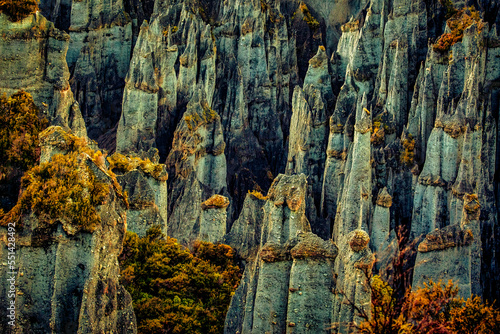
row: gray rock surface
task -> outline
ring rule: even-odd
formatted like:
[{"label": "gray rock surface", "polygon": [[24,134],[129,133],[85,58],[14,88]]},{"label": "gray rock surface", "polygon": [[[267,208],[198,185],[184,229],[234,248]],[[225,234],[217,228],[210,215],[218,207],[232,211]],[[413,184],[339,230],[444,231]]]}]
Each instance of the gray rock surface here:
[{"label": "gray rock surface", "polygon": [[123,190],[126,191],[129,197],[129,208],[126,212],[127,218],[127,230],[136,233],[140,236],[144,236],[149,228],[156,225],[160,225],[163,233],[167,234],[167,223],[168,215],[167,211],[168,205],[167,180],[157,179],[150,175],[148,175],[138,168],[123,175],[118,175],[117,179]]},{"label": "gray rock surface", "polygon": [[[333,263],[337,255],[337,246],[330,240],[324,240],[311,232],[305,213],[307,185],[305,174],[291,176],[279,174],[270,189],[263,210],[259,249],[256,258],[249,257],[241,283],[233,299],[226,318],[225,333],[258,333],[269,332],[304,333],[312,331],[316,333],[327,333],[332,321],[334,293]],[[239,221],[232,226],[235,231],[228,234],[234,237],[241,229]],[[258,199],[252,199],[248,194],[247,205]]]},{"label": "gray rock surface", "polygon": [[[102,1],[94,0],[69,1],[65,0],[42,0],[40,6],[42,13],[55,23],[58,28],[66,31],[71,36],[67,57],[68,66],[71,73],[70,85],[75,97],[79,104],[90,138],[98,141],[101,146],[114,151],[114,139],[117,124],[122,110],[121,105],[123,96],[124,80],[128,71],[130,62],[133,38],[132,27],[133,23],[130,14],[125,11],[125,5],[123,0]],[[135,17],[138,12],[134,11]]]},{"label": "gray rock surface", "polygon": [[265,199],[260,199],[251,194],[247,194],[242,210],[238,219],[232,226],[230,230],[224,237],[224,243],[229,245],[237,251],[238,255],[247,261],[253,260],[256,256],[260,245],[261,232],[262,222],[264,218],[263,206],[266,204]]},{"label": "gray rock surface", "polygon": [[[52,225],[48,225],[33,212],[23,215],[16,225],[16,299],[16,326],[14,331],[10,331],[4,309],[2,312],[2,320],[0,327],[4,333],[100,333],[104,332],[125,333],[136,333],[136,322],[130,295],[119,282],[118,256],[121,252],[127,224],[126,205],[113,186],[113,182],[107,171],[96,165],[85,153],[79,156],[82,162],[81,177],[88,177],[87,173],[93,173],[97,180],[109,186],[109,192],[103,202],[96,209],[101,221],[91,233],[77,228],[77,222],[68,221],[64,218]],[[8,245],[8,231],[6,227],[0,227],[0,254],[7,259]],[[4,281],[12,276],[6,264],[1,266],[0,276]],[[1,284],[0,297],[3,304],[7,303],[7,285]]]},{"label": "gray rock surface", "polygon": [[481,240],[480,236],[481,232],[480,226],[477,219],[480,215],[480,207],[476,196],[466,194],[464,197],[464,206],[462,222],[459,224],[450,225],[427,234],[425,239],[419,245],[414,272],[413,281],[413,289],[423,286],[423,283],[430,280],[447,282],[451,279],[459,288],[459,295],[464,298],[468,298],[472,294],[479,295],[481,292]]},{"label": "gray rock surface", "polygon": [[[173,147],[167,159],[166,164],[170,174],[169,220],[168,235],[178,239],[181,243],[188,243],[198,237],[200,232],[200,224],[203,219],[201,203],[208,199],[215,194],[223,194],[227,192],[225,146],[220,116],[208,106],[204,91],[200,89],[195,92],[193,97],[188,104],[187,109],[175,132],[174,137]],[[216,236],[219,240],[223,237]]]},{"label": "gray rock surface", "polygon": [[331,85],[331,78],[328,71],[328,61],[324,47],[320,47],[317,54],[309,61],[309,69],[304,81],[304,90],[297,86],[294,91],[292,102],[292,116],[290,126],[289,146],[286,170],[287,174],[298,174],[303,173],[308,176],[308,192],[312,195],[308,196],[307,215],[312,223],[312,230],[326,239],[330,233],[329,228],[318,217],[320,215],[321,189],[323,185],[323,180],[328,134],[328,125],[329,111],[332,106],[334,97]]},{"label": "gray rock surface", "polygon": [[214,195],[206,201],[202,203],[202,210],[200,221],[200,229],[198,239],[214,243],[221,242],[226,232],[226,224],[227,214],[226,210],[230,203],[226,197],[219,195]]},{"label": "gray rock surface", "polygon": [[357,312],[355,311],[354,307],[365,310],[369,315],[371,308],[371,290],[369,286],[370,283],[368,278],[374,263],[374,257],[368,246],[370,239],[367,233],[362,230],[355,230],[342,237],[340,242],[339,253],[335,265],[336,280],[337,284],[335,288],[336,292],[333,304],[333,319],[332,323],[335,327],[338,333],[350,333],[354,322],[358,323],[362,320]]},{"label": "gray rock surface", "polygon": [[[156,0],[153,8],[152,1],[116,0],[100,4],[96,1],[43,0],[43,12],[73,37],[67,58],[72,75],[70,82],[88,122],[92,123],[91,137],[104,135],[99,142],[113,147],[115,123],[117,150],[126,153],[158,149],[169,170],[168,233],[186,244],[203,234],[205,239],[222,240],[235,248],[246,264],[245,273],[227,316],[226,333],[300,332],[329,320],[346,333],[350,322],[358,319],[346,299],[363,306],[370,304],[363,283],[376,252],[375,272],[384,273],[405,245],[397,242],[428,237],[419,247],[414,275],[418,285],[428,278],[459,278],[465,295],[471,292],[498,300],[500,236],[498,225],[498,123],[500,84],[500,41],[495,23],[500,23],[497,2],[478,1],[484,21],[466,28],[463,39],[444,51],[434,47],[441,33],[450,31],[445,22],[446,10],[440,1],[395,0],[317,1],[211,1]],[[41,87],[49,109],[64,120],[61,125],[71,124],[69,93],[59,93],[70,77],[63,61],[67,42],[48,37],[54,47],[46,48],[42,37],[31,38],[32,44],[18,38],[5,46],[6,59],[22,69],[28,66],[12,55],[21,43],[26,53],[35,49],[57,50],[42,62],[45,74],[14,78],[4,66],[6,81],[14,87]],[[293,255],[298,243],[317,243],[319,249],[327,249],[330,241],[320,244],[318,237],[335,240],[340,249],[338,257],[302,258]],[[370,235],[369,249],[353,250],[348,240],[359,228]],[[229,199],[229,207],[203,209],[201,204],[217,193]],[[308,281],[318,285],[317,299],[310,298]],[[427,261],[447,268],[447,273],[426,265]],[[329,270],[338,276],[336,280],[324,275]],[[478,205],[463,202],[472,195]],[[22,32],[27,22],[12,27]],[[331,295],[327,287],[344,292]],[[125,46],[111,55],[119,42]],[[462,9],[466,2],[459,1],[454,4]],[[474,239],[464,239],[470,229]],[[304,290],[294,290],[299,283]]]},{"label": "gray rock surface", "polygon": [[36,104],[42,111],[53,125],[59,125],[71,129],[77,136],[86,136],[86,128],[79,107],[74,98],[69,83],[70,75],[66,61],[66,57],[70,36],[54,27],[53,23],[44,18],[39,12],[27,17],[19,22],[11,22],[5,14],[0,14],[0,47],[1,51],[0,64],[0,90],[9,96],[21,89],[31,94]]}]

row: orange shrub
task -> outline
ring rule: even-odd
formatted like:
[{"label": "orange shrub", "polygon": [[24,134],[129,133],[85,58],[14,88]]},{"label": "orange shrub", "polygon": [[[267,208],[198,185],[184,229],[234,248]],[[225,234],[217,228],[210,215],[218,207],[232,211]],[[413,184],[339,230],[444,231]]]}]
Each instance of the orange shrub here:
[{"label": "orange shrub", "polygon": [[445,52],[449,50],[451,46],[458,42],[462,41],[465,29],[472,25],[473,23],[477,23],[480,31],[483,28],[484,24],[482,20],[478,11],[476,11],[474,7],[470,7],[462,9],[454,14],[447,20],[447,24],[451,31],[451,33],[443,33],[437,41],[433,46],[433,50],[440,52]]}]

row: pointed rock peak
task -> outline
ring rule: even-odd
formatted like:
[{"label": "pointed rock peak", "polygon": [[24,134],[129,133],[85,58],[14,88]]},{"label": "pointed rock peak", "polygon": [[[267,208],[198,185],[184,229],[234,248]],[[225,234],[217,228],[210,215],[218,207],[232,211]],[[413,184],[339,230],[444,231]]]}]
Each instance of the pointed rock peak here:
[{"label": "pointed rock peak", "polygon": [[306,233],[301,233],[297,236],[298,244],[293,247],[291,251],[292,258],[296,259],[317,258],[324,259],[328,258],[331,259],[335,259],[338,253],[338,249],[336,245],[330,240],[324,240],[312,232]]},{"label": "pointed rock peak", "polygon": [[389,208],[392,206],[392,197],[388,192],[386,187],[385,187],[381,190],[380,190],[378,195],[376,203],[377,205],[382,207]]},{"label": "pointed rock peak", "polygon": [[355,130],[359,133],[364,134],[370,131],[372,127],[371,115],[371,111],[367,107],[367,97],[365,92],[360,101],[358,98],[358,104],[356,114],[356,119]]},{"label": "pointed rock peak", "polygon": [[305,199],[307,187],[307,179],[304,174],[296,175],[288,175],[280,174],[273,182],[267,196],[276,206],[281,206],[286,203],[291,211],[305,211]]},{"label": "pointed rock peak", "polygon": [[498,38],[497,25],[495,24],[493,24],[489,32],[490,34],[489,38],[491,39],[495,39]]},{"label": "pointed rock peak", "polygon": [[140,30],[142,31],[144,29],[149,29],[149,24],[147,20],[144,20],[141,25]]},{"label": "pointed rock peak", "polygon": [[309,61],[309,65],[314,68],[321,67],[327,67],[328,63],[328,56],[327,58],[325,47],[322,45],[318,47],[318,49],[317,54],[312,58]]}]

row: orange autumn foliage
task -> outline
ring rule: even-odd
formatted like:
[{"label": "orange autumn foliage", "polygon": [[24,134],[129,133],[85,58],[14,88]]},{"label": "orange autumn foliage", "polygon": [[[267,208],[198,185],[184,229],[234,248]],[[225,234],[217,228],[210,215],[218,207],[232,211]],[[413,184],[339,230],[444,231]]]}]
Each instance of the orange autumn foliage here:
[{"label": "orange autumn foliage", "polygon": [[480,31],[485,26],[482,20],[478,11],[473,7],[469,7],[460,10],[455,13],[447,20],[447,25],[451,31],[450,33],[445,33],[442,35],[440,37],[433,46],[433,50],[440,52],[445,52],[449,50],[451,46],[461,41],[464,35],[464,30],[476,22]]}]

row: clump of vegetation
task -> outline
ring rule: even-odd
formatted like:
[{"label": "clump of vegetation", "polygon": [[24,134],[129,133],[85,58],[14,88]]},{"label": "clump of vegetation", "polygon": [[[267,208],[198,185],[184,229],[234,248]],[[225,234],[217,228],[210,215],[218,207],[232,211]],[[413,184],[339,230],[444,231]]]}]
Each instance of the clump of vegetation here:
[{"label": "clump of vegetation", "polygon": [[483,30],[484,25],[479,12],[473,7],[468,7],[458,11],[450,17],[447,21],[447,25],[451,31],[450,33],[445,33],[438,38],[437,42],[433,46],[433,50],[440,52],[445,52],[449,50],[451,46],[458,42],[462,41],[464,34],[465,29],[475,23],[478,24],[479,31]]},{"label": "clump of vegetation", "polygon": [[266,1],[267,0],[260,0],[261,8],[261,12],[265,13],[269,8],[269,6]]},{"label": "clump of vegetation", "polygon": [[307,23],[309,27],[312,31],[316,31],[320,26],[320,24],[316,18],[312,15],[309,9],[305,3],[301,2],[299,6],[299,8],[303,15],[303,20]]},{"label": "clump of vegetation", "polygon": [[92,232],[101,221],[95,206],[101,205],[109,192],[109,186],[105,183],[98,180],[82,158],[79,152],[72,152],[66,155],[58,154],[53,156],[50,162],[43,163],[26,172],[22,179],[22,185],[23,191],[15,207],[5,215],[2,221],[2,225],[18,220],[23,214],[33,212],[38,218],[40,223],[46,226],[52,225],[59,221],[69,222],[79,230]]},{"label": "clump of vegetation", "polygon": [[[52,126],[40,133],[41,143],[51,145],[66,152],[66,154],[55,154],[49,161],[33,167],[25,172],[21,180],[21,186],[23,190],[15,206],[8,212],[0,216],[0,225],[6,225],[11,222],[19,222],[22,215],[32,212],[37,216],[40,226],[44,228],[54,225],[58,222],[71,225],[74,230],[92,232],[101,222],[101,218],[97,211],[96,207],[102,204],[108,195],[111,185],[128,208],[128,201],[127,194],[123,192],[113,173],[105,168],[105,155],[100,151],[95,151],[88,146],[86,139],[78,137],[66,132],[60,127]],[[98,179],[88,163],[89,158],[105,174],[111,178],[111,184]]]},{"label": "clump of vegetation", "polygon": [[408,290],[402,303],[399,303],[392,287],[378,276],[374,276],[371,280],[370,285],[372,293],[372,310],[370,315],[358,308],[359,315],[366,320],[355,326],[357,333],[372,334],[422,334],[427,333],[460,334],[470,333],[485,334],[500,333],[500,310],[494,309],[491,305],[482,302],[480,298],[472,296],[465,301],[458,297],[458,289],[450,280],[446,286],[441,282],[435,283],[431,281],[415,291]]},{"label": "clump of vegetation", "polygon": [[229,246],[195,241],[192,252],[178,243],[175,239],[163,236],[159,227],[155,226],[148,231],[145,237],[139,238],[136,234],[128,232],[124,240],[123,251],[119,258],[121,270],[121,282],[131,294],[138,325],[138,333],[143,334],[177,333],[208,334],[222,333],[226,313],[232,296],[241,278],[240,270],[236,264],[234,252]]},{"label": "clump of vegetation", "polygon": [[155,163],[151,162],[149,158],[144,160],[139,157],[133,156],[126,156],[119,153],[114,153],[113,155],[107,158],[107,160],[110,164],[109,169],[112,171],[116,169],[124,173],[126,173],[138,168],[148,175],[149,175],[160,181],[165,181],[168,179],[168,175],[165,169],[163,164]]},{"label": "clump of vegetation", "polygon": [[407,166],[412,166],[414,163],[414,156],[415,140],[411,134],[408,134],[407,138],[403,140],[402,144],[404,149],[404,150],[401,154],[400,159],[403,164]]},{"label": "clump of vegetation", "polygon": [[210,107],[206,101],[201,101],[201,105],[203,109],[201,116],[195,112],[188,115],[184,116],[184,120],[190,131],[195,130],[199,126],[205,124],[209,124],[215,122],[219,117],[215,111]]},{"label": "clump of vegetation", "polygon": [[43,117],[35,104],[31,95],[23,91],[20,91],[7,98],[7,95],[0,95],[0,162],[0,194],[1,200],[0,207],[7,211],[11,209],[16,203],[20,187],[20,180],[24,172],[38,164],[40,156],[39,137],[39,133],[47,127],[48,121]]},{"label": "clump of vegetation", "polygon": [[214,195],[201,204],[201,206],[204,210],[214,208],[225,208],[229,205],[229,201],[226,197],[219,195]]},{"label": "clump of vegetation", "polygon": [[464,209],[467,213],[472,215],[477,213],[481,207],[480,202],[479,204],[478,195],[476,194],[464,194],[465,203],[464,208]]},{"label": "clump of vegetation", "polygon": [[341,26],[341,31],[344,32],[355,31],[359,29],[359,24],[360,26],[359,20],[352,20],[346,23]]},{"label": "clump of vegetation", "polygon": [[249,189],[248,193],[256,198],[260,200],[267,200],[268,198],[268,196],[264,196],[261,192],[257,190],[254,190],[250,191]]},{"label": "clump of vegetation", "polygon": [[370,239],[367,233],[361,230],[356,230],[353,235],[349,240],[349,244],[352,250],[358,252],[366,248],[370,240]]},{"label": "clump of vegetation", "polygon": [[168,29],[164,29],[163,32],[163,34],[166,38],[168,35],[169,31],[173,34],[177,32],[179,28],[177,27],[179,26],[169,26],[169,28]]},{"label": "clump of vegetation", "polygon": [[25,171],[37,164],[39,160],[40,152],[38,135],[47,127],[48,121],[42,117],[30,94],[23,91],[19,91],[8,98],[4,95],[0,97],[0,159],[2,163],[0,166],[0,173],[6,173],[8,168],[18,168]]},{"label": "clump of vegetation", "polygon": [[6,14],[12,21],[17,22],[38,11],[38,0],[0,0],[0,12]]},{"label": "clump of vegetation", "polygon": [[371,133],[372,133],[371,138],[371,143],[374,145],[379,145],[384,144],[385,138],[385,128],[382,122],[376,121],[373,124],[373,125]]}]

